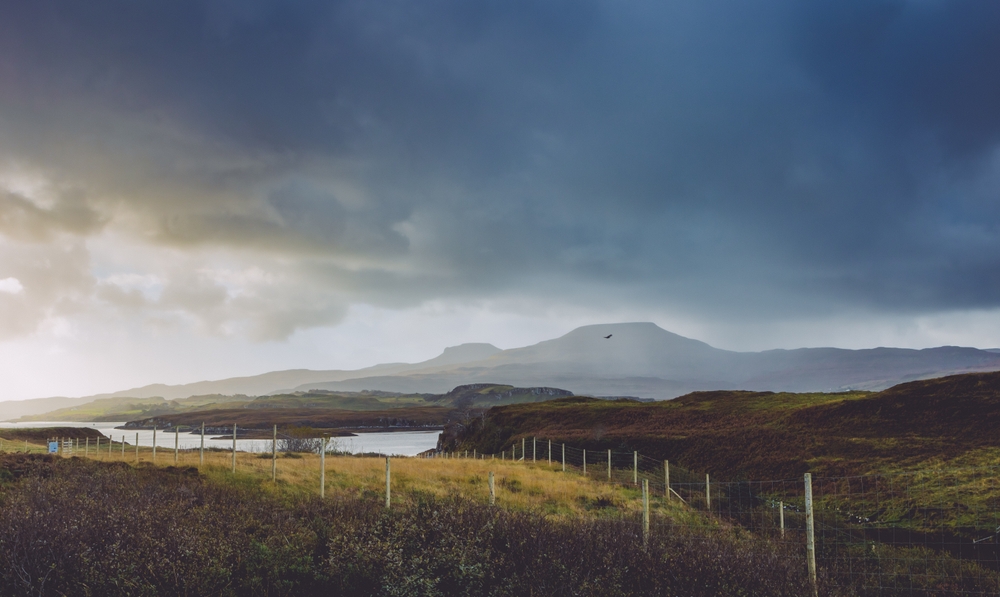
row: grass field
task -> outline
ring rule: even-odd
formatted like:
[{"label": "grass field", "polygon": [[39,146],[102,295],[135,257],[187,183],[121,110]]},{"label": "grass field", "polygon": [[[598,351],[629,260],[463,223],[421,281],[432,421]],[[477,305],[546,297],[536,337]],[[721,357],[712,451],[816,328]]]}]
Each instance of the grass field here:
[{"label": "grass field", "polygon": [[[429,497],[441,498],[458,497],[489,503],[488,474],[494,472],[497,504],[509,509],[538,512],[554,517],[579,515],[610,516],[637,516],[641,511],[641,490],[605,483],[595,478],[586,478],[575,472],[562,473],[557,466],[529,465],[496,459],[434,459],[397,457],[390,460],[393,501],[413,501]],[[175,462],[173,449],[157,448],[155,467],[196,467],[209,478],[224,483],[254,484],[281,495],[300,497],[320,494],[320,457],[313,453],[277,454],[277,483],[271,483],[271,454],[236,452],[236,475],[232,473],[232,452],[215,449],[204,451],[204,466],[199,466],[198,450],[179,450]],[[377,497],[385,494],[385,459],[376,457],[326,455],[326,495],[331,498],[340,495]],[[90,452],[89,458],[96,461],[119,462],[145,467],[153,465],[153,450],[149,447],[140,447],[137,462],[135,446],[126,444],[124,459],[117,441],[110,451]],[[685,510],[677,500],[670,502],[653,496],[651,510],[655,516],[677,516],[693,520],[700,517]],[[31,444],[31,452],[43,452],[43,446]],[[74,456],[83,457],[82,450]]]},{"label": "grass field", "polygon": [[[787,541],[655,494],[651,499],[652,541],[646,549],[638,533],[642,500],[637,487],[604,482],[602,471],[591,477],[553,465],[485,459],[391,458],[393,508],[384,509],[385,458],[329,455],[325,458],[325,500],[319,500],[320,458],[315,454],[278,454],[276,483],[271,483],[271,454],[237,452],[234,475],[231,452],[207,449],[203,466],[195,449],[175,451],[158,447],[154,465],[152,449],[126,445],[124,459],[118,443],[110,452],[19,460],[0,456],[0,541],[53,542],[41,528],[56,530],[68,525],[85,530],[60,540],[70,564],[54,586],[73,588],[80,582],[108,584],[87,571],[99,565],[120,582],[133,582],[117,560],[107,560],[102,549],[115,554],[116,544],[95,548],[112,524],[120,524],[140,555],[127,555],[146,571],[139,577],[154,587],[179,582],[170,570],[159,570],[164,549],[132,535],[133,518],[167,533],[193,536],[167,542],[192,575],[182,580],[188,594],[379,594],[391,595],[526,594],[521,591],[548,586],[542,594],[620,595],[770,595],[803,594],[802,534],[793,530]],[[883,545],[820,552],[820,595],[947,595],[953,590],[989,595],[1000,587],[996,573],[940,553]],[[235,524],[234,548],[220,551],[199,546]],[[44,575],[35,556],[14,550],[9,558]],[[261,577],[253,582],[269,588],[262,591],[244,586],[245,567]],[[489,507],[488,472],[495,472],[497,508]],[[478,592],[482,582],[503,588],[508,574],[518,588]],[[35,527],[25,521],[54,519],[60,524]],[[615,568],[642,570],[639,577],[622,576]],[[207,565],[189,555],[204,552],[212,563]],[[27,594],[45,594],[33,579]],[[971,488],[978,481],[963,477]]]}]

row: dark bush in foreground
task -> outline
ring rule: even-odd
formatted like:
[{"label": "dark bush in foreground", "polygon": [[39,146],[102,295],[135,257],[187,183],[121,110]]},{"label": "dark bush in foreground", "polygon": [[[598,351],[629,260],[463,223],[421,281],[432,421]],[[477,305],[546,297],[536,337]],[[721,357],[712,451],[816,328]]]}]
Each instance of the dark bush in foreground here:
[{"label": "dark bush in foreground", "polygon": [[707,538],[687,533],[657,533],[645,549],[634,522],[612,521],[553,522],[534,515],[513,513],[466,501],[418,501],[387,512],[378,501],[355,498],[286,503],[252,487],[211,483],[191,469],[152,469],[39,456],[7,457],[0,461],[0,470],[8,470],[0,499],[0,595],[608,595],[807,595],[801,554],[779,552],[774,545],[724,531]]}]

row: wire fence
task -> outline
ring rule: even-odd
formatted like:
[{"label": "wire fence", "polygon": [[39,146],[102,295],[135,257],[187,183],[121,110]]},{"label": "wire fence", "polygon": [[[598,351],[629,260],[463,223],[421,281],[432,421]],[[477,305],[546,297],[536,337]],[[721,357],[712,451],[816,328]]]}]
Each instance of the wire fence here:
[{"label": "wire fence", "polygon": [[[634,508],[621,508],[618,518],[648,539],[697,534],[709,541],[714,534],[751,537],[779,556],[798,559],[809,575],[814,595],[1000,595],[1000,467],[929,467],[916,472],[833,477],[810,477],[770,480],[726,480],[632,451],[588,450],[545,439],[521,438],[497,454],[429,451],[421,457],[490,460],[537,467],[586,477],[595,483],[609,483],[634,490],[635,500],[642,500],[641,518]],[[326,486],[324,456],[338,450],[328,439],[290,434],[271,428],[270,463],[255,457],[247,470],[277,478],[276,454],[285,451],[319,452],[319,491],[322,496]],[[103,456],[140,461],[140,451],[124,433],[120,441],[55,439],[49,445],[64,455]],[[142,460],[169,464],[177,461],[177,449],[144,447]],[[495,487],[493,470],[489,473],[489,504],[497,502],[497,492],[505,491],[503,479]],[[390,505],[391,482],[389,459],[385,459],[385,502]],[[236,443],[232,442],[232,471],[237,471]],[[616,516],[604,508],[600,516]],[[229,432],[238,439],[239,430]]]},{"label": "wire fence", "polygon": [[1000,595],[1000,467],[985,466],[962,468],[930,467],[922,471],[835,477],[811,477],[771,480],[724,480],[632,451],[588,450],[545,439],[524,437],[511,444],[499,454],[437,453],[431,456],[507,460],[586,476],[594,481],[647,489],[649,499],[662,503],[676,501],[693,516],[679,518],[675,511],[659,518],[652,508],[652,522],[634,520],[652,533],[677,533],[694,527],[738,530],[766,540],[774,550],[800,559],[809,572],[815,595]]}]

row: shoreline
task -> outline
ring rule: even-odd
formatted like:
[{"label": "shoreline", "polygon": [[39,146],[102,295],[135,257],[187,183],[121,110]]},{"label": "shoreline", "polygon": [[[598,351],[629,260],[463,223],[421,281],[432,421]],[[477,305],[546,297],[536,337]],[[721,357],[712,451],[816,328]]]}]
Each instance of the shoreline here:
[{"label": "shoreline", "polygon": [[[410,426],[408,427],[349,427],[327,428],[314,428],[314,431],[325,437],[354,437],[370,433],[396,433],[425,431],[426,432],[441,432],[445,429],[441,426],[426,427]],[[273,429],[241,428],[237,426],[236,433],[236,440],[267,440],[273,438]],[[221,441],[233,439],[232,428],[206,427],[205,431],[206,439]],[[115,429],[133,431],[152,431],[155,427],[149,426],[131,426],[123,425],[114,427]],[[179,432],[184,435],[199,435],[201,431],[200,427],[190,430],[184,429]],[[173,427],[157,427],[156,430],[166,434],[174,434]],[[279,438],[282,438],[282,431],[279,427]]]}]

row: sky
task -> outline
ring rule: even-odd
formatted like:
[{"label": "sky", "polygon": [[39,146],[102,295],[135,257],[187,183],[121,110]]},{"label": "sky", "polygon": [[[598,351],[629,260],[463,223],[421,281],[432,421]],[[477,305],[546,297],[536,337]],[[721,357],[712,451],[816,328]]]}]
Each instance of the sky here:
[{"label": "sky", "polygon": [[528,345],[594,322],[647,321],[722,348],[1000,346],[1000,2],[935,0],[533,0],[169,0],[0,0],[0,377],[0,399],[87,394],[156,382],[179,383],[291,368],[355,368],[382,362],[421,361],[461,342],[490,342],[502,348]]}]

